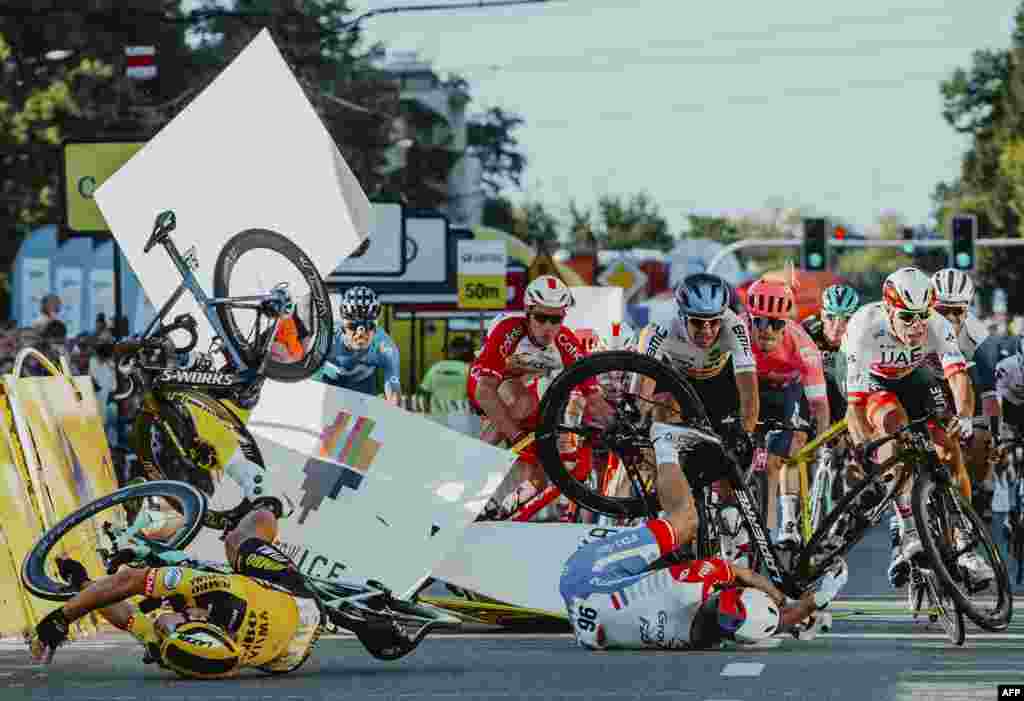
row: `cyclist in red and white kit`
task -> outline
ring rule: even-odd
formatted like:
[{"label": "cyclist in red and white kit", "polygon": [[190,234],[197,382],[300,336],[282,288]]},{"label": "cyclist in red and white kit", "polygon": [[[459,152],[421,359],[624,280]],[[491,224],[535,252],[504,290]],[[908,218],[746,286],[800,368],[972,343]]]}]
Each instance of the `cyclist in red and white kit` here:
[{"label": "cyclist in red and white kit", "polygon": [[[573,303],[573,297],[567,286],[554,276],[544,275],[531,282],[525,292],[525,314],[510,314],[498,319],[486,337],[483,348],[470,368],[467,390],[470,405],[487,419],[482,438],[494,445],[505,438],[511,447],[536,428],[541,387],[538,380],[553,377],[585,355],[581,342],[563,323],[568,309]],[[614,411],[602,396],[600,387],[593,377],[579,386],[585,400],[585,411],[598,423],[612,416]],[[544,487],[545,475],[528,450],[520,461],[521,477],[533,483],[538,492]]]},{"label": "cyclist in red and white kit", "polygon": [[[974,395],[965,360],[952,325],[940,315],[932,312],[935,296],[930,278],[919,269],[907,267],[888,275],[883,286],[883,300],[863,307],[851,318],[844,341],[848,364],[849,430],[855,445],[895,431],[909,422],[931,413],[944,416],[948,409],[942,389],[924,363],[929,354],[936,353],[954,399],[956,415],[946,428],[937,424],[931,427],[932,437],[941,454],[954,464],[954,474],[962,473],[962,459],[957,439],[968,440],[973,430]],[[911,509],[910,490],[912,480],[908,480],[906,490],[896,497],[894,505],[901,519],[900,543],[895,546],[888,572],[890,583],[897,588],[905,585],[909,560],[923,550]],[[972,552],[964,552],[959,561],[977,586],[994,577],[992,569]],[[875,460],[881,462],[891,457],[894,447],[890,442],[878,450]]]}]

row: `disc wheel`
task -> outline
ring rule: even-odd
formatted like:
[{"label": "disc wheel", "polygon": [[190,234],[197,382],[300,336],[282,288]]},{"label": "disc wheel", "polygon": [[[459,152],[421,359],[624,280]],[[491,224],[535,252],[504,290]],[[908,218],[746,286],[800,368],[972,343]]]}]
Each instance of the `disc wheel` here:
[{"label": "disc wheel", "polygon": [[[660,509],[655,488],[657,466],[649,428],[653,421],[690,426],[707,430],[707,417],[701,401],[685,379],[673,369],[650,357],[627,351],[611,351],[591,354],[579,360],[557,377],[546,391],[539,410],[540,426],[537,432],[537,454],[548,477],[569,498],[584,508],[609,516],[631,518],[652,515]],[[574,443],[578,446],[589,444],[593,450],[605,450],[617,456],[635,486],[631,496],[607,496],[573,475],[574,464],[565,458],[567,445]],[[615,410],[615,418],[606,429],[588,423],[585,414],[578,423],[573,417],[583,413],[580,404],[582,391],[588,383],[597,383]],[[692,489],[718,478],[724,458],[716,446],[717,458],[701,446],[682,459]],[[650,391],[639,392],[645,384]]]},{"label": "disc wheel", "polygon": [[108,559],[116,549],[110,535],[120,533],[133,524],[142,527],[136,539],[152,543],[154,547],[164,549],[183,549],[193,540],[200,530],[206,509],[206,498],[198,489],[184,482],[168,481],[153,481],[130,485],[91,502],[74,511],[45,533],[27,554],[22,564],[21,579],[26,589],[35,596],[52,601],[68,601],[79,591],[62,580],[57,573],[57,558],[71,558],[82,564],[92,581],[107,574]]},{"label": "disc wheel", "polygon": [[[311,377],[328,357],[333,342],[334,322],[328,291],[314,264],[298,246],[281,234],[265,229],[248,229],[237,234],[226,243],[214,266],[214,295],[219,298],[247,298],[235,305],[219,304],[216,309],[229,343],[235,346],[249,365],[259,367],[264,361],[263,374],[272,379],[285,382],[297,382]],[[287,328],[279,329],[279,338],[294,338],[296,346],[287,342],[273,343],[275,350],[262,357],[261,350],[269,346],[267,337],[273,328],[274,318],[266,315],[253,300],[283,284],[295,306],[294,311],[280,321],[298,333],[294,334]],[[294,355],[289,355],[289,348],[302,348]]]}]

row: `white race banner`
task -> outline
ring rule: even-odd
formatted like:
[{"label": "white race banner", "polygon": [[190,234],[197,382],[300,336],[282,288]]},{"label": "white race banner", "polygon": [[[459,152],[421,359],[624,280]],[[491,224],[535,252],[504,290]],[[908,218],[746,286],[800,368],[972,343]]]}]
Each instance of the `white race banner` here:
[{"label": "white race banner", "polygon": [[574,305],[568,309],[565,323],[588,348],[596,334],[607,334],[614,324],[620,324],[623,320],[625,308],[624,303],[624,290],[620,287],[612,286],[608,287],[574,287],[570,288],[574,298]]},{"label": "white race banner", "polygon": [[68,338],[72,338],[78,335],[82,330],[83,271],[80,267],[60,266],[56,272],[56,282],[57,294],[61,297],[62,306],[61,317],[66,326]]},{"label": "white race banner", "polygon": [[22,303],[21,326],[29,326],[41,315],[41,301],[44,296],[50,293],[51,287],[50,271],[51,265],[50,260],[42,258],[23,258],[22,263],[22,275],[21,286]]},{"label": "white race banner", "polygon": [[565,617],[565,608],[559,592],[559,582],[564,564],[585,539],[590,540],[606,537],[623,529],[581,524],[546,523],[482,522],[473,524],[466,529],[458,546],[449,553],[431,574],[435,578],[510,604],[541,610]]},{"label": "white race banner", "polygon": [[[514,460],[513,454],[443,427],[423,416],[407,412],[380,399],[316,382],[286,383],[266,381],[260,401],[247,424],[258,443],[267,466],[271,492],[286,494],[295,505],[294,514],[280,522],[279,544],[308,575],[330,578],[377,579],[399,596],[410,595],[455,545],[506,475]],[[223,544],[212,534],[202,537],[195,547],[198,557],[223,559]]]},{"label": "white race banner", "polygon": [[[182,281],[179,273],[161,246],[143,254],[158,212],[174,210],[178,227],[171,236],[181,251],[197,246],[199,284],[212,296],[214,263],[226,241],[238,233],[251,228],[269,229],[287,236],[306,253],[325,277],[369,235],[371,214],[369,201],[266,29],[257,35],[211,84],[139,151],[97,189],[94,197],[107,223],[152,303],[161,307]],[[250,268],[245,254],[241,259],[245,280],[237,267],[231,285],[243,294],[254,294],[280,282],[297,282],[278,256],[269,254],[261,257],[262,267]],[[199,348],[207,347],[213,331],[191,297],[185,294],[169,315],[191,312],[199,322]]]}]

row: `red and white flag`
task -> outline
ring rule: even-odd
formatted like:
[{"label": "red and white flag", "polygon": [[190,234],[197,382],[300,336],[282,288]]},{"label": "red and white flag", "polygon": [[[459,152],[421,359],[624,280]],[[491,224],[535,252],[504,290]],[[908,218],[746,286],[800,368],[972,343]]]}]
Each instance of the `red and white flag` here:
[{"label": "red and white flag", "polygon": [[125,46],[126,64],[126,76],[130,78],[142,80],[151,79],[157,76],[157,68],[155,62],[155,56],[156,50],[154,46]]}]

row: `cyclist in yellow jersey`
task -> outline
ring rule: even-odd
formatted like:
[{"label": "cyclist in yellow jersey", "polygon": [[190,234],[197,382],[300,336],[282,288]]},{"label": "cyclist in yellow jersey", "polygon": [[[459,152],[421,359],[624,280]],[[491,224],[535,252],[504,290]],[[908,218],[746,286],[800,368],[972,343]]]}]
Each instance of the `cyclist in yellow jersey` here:
[{"label": "cyclist in yellow jersey", "polygon": [[[44,618],[37,627],[32,653],[38,661],[51,662],[55,649],[66,640],[69,624],[96,610],[111,624],[129,632],[146,648],[149,658],[187,678],[218,678],[234,675],[246,666],[277,674],[294,671],[307,660],[320,634],[324,613],[293,562],[272,544],[277,534],[277,518],[269,511],[258,508],[247,514],[225,538],[226,555],[234,571],[222,574],[181,567],[138,568],[124,567],[115,574],[89,582],[83,566],[72,560],[58,561],[62,578],[81,589],[79,594]],[[127,600],[138,595],[162,599],[179,596],[184,600],[184,613],[143,614],[138,605]]]}]

